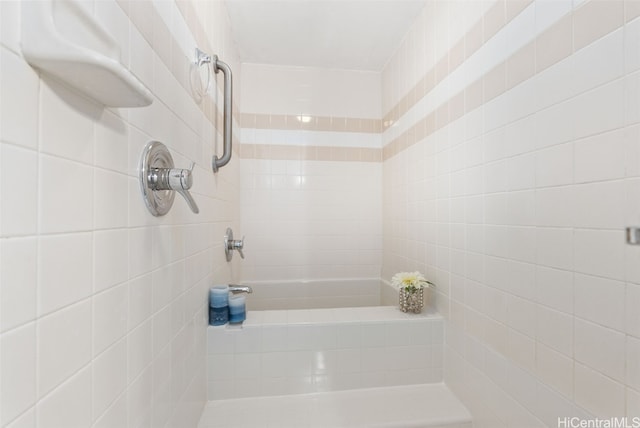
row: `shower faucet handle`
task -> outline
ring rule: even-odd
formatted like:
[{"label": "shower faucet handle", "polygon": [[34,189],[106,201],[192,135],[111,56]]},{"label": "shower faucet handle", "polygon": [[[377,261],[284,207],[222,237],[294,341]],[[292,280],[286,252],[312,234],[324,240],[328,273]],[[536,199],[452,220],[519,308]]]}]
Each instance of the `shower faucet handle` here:
[{"label": "shower faucet handle", "polygon": [[241,258],[244,259],[243,249],[245,236],[243,235],[242,239],[240,240],[233,240],[231,243],[231,244],[233,246],[232,250],[233,249],[237,250],[240,254]]},{"label": "shower faucet handle", "polygon": [[171,168],[153,168],[151,174],[152,190],[174,190],[184,197],[191,210],[195,213],[199,213],[199,209],[195,201],[188,190],[192,187],[193,181],[192,172],[196,163],[193,161],[189,169]]},{"label": "shower faucet handle", "polygon": [[185,199],[191,210],[195,213],[199,213],[198,207],[188,190],[190,189],[193,183],[192,173],[196,162],[192,162],[190,169],[174,168],[174,161],[167,147],[159,141],[150,141],[145,146],[139,164],[139,178],[144,202],[153,216],[163,216],[169,211],[173,204],[176,192],[180,193]]},{"label": "shower faucet handle", "polygon": [[245,258],[243,253],[244,239],[244,234],[242,238],[242,239],[239,244],[241,244],[237,247],[237,251],[241,254],[240,255],[243,260]]},{"label": "shower faucet handle", "polygon": [[188,190],[192,187],[193,181],[192,173],[196,163],[193,161],[189,169],[182,169],[172,168],[169,172],[169,187],[177,192],[184,197],[191,210],[195,213],[199,213],[199,209],[195,201]]}]

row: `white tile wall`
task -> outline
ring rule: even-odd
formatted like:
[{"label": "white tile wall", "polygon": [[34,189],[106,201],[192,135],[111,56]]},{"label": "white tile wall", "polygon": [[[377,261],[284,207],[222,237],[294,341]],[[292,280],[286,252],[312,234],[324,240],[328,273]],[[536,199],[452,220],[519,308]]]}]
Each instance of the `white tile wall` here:
[{"label": "white tile wall", "polygon": [[[557,416],[603,417],[628,415],[638,409],[637,354],[638,251],[624,243],[623,227],[640,222],[636,201],[638,168],[637,62],[638,17],[597,37],[585,47],[386,160],[383,167],[383,279],[400,270],[423,270],[438,286],[437,307],[446,319],[445,378],[471,409],[476,426],[496,427],[557,426]],[[584,2],[534,0],[511,22],[413,107],[382,135],[385,145],[508,56],[509,45],[513,49],[562,20],[584,26],[575,10],[604,7],[595,0]],[[421,16],[383,73],[383,111],[388,112],[457,41],[451,34],[467,32],[481,18],[487,26],[494,18],[482,17],[487,9],[460,12],[452,1],[426,7],[432,16]],[[462,23],[463,30],[438,27],[430,20]],[[486,2],[503,14],[514,2]],[[427,171],[413,183],[408,177],[415,171]],[[414,34],[423,34],[424,44],[411,41]],[[416,74],[415,63],[428,65]],[[635,2],[623,2],[629,13]],[[428,207],[416,216],[415,207]]]},{"label": "white tile wall", "polygon": [[[227,282],[239,279],[239,266],[225,262],[221,242],[226,226],[239,226],[239,163],[236,158],[214,178],[209,165],[219,135],[188,91],[187,63],[198,38],[200,48],[209,46],[240,72],[226,17],[219,5],[205,10],[196,2],[123,2],[111,0],[81,2],[120,43],[122,59],[154,94],[154,104],[140,109],[107,109],[71,91],[26,63],[20,53],[20,2],[1,2],[0,10],[0,282],[0,427],[74,427],[117,428],[196,426],[206,395],[206,290],[214,281]],[[169,146],[178,167],[197,162],[193,194],[202,211],[196,217],[178,196],[169,215],[156,219],[147,212],[140,196],[137,166],[143,145],[153,138]]]},{"label": "white tile wall", "polygon": [[380,163],[355,162],[300,161],[243,159],[241,163],[241,208],[242,228],[234,233],[248,236],[242,275],[245,281],[324,279],[343,278],[375,278],[379,276],[382,250],[381,231],[381,188],[382,172]]}]

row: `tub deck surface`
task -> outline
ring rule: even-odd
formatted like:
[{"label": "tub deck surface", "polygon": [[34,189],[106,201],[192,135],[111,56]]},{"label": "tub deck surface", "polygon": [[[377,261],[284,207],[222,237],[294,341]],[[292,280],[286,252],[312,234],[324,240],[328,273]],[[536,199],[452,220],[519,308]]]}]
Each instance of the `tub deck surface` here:
[{"label": "tub deck surface", "polygon": [[443,383],[385,387],[307,394],[246,398],[210,401],[205,407],[198,428],[346,428],[358,427],[377,428],[472,428],[471,416],[463,405]]}]

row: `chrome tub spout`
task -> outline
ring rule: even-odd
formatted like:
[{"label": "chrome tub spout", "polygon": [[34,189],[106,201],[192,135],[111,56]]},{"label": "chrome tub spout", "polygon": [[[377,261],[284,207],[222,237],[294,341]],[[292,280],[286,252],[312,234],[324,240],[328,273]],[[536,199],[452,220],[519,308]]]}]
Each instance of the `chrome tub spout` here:
[{"label": "chrome tub spout", "polygon": [[245,293],[249,293],[249,294],[253,292],[252,288],[250,286],[236,285],[229,285],[229,292],[234,293],[232,294]]}]

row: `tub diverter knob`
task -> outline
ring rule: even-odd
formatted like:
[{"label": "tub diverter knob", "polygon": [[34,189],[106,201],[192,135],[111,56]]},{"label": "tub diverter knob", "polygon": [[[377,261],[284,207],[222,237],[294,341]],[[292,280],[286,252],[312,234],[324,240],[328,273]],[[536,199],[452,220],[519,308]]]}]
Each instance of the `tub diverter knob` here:
[{"label": "tub diverter knob", "polygon": [[231,228],[227,228],[226,233],[224,239],[224,245],[226,257],[226,261],[231,261],[233,254],[233,250],[237,250],[240,254],[241,258],[244,259],[243,249],[244,243],[244,235],[241,240],[237,240],[233,239],[233,232]]}]

